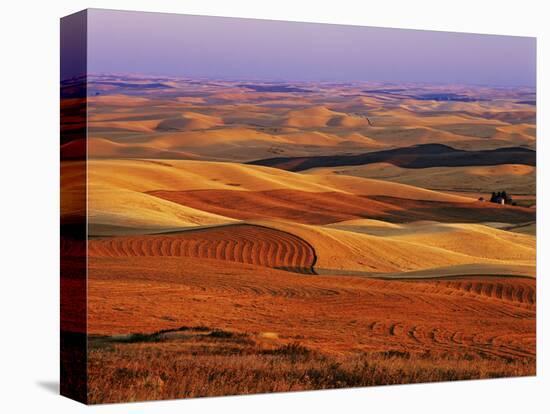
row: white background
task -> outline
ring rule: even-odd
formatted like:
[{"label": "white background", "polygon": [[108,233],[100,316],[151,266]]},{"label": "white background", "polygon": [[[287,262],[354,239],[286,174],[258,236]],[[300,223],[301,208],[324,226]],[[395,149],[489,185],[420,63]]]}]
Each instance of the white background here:
[{"label": "white background", "polygon": [[[548,275],[548,210],[542,186],[550,181],[544,160],[548,159],[547,139],[549,112],[549,62],[550,26],[544,0],[453,0],[352,1],[260,0],[187,0],[35,1],[2,1],[0,8],[0,210],[0,409],[4,412],[81,412],[85,409],[103,413],[136,411],[156,413],[189,411],[214,412],[321,412],[385,412],[460,413],[497,412],[501,413],[542,412],[550,403],[545,395],[550,393],[548,354],[543,348],[545,334],[542,330],[550,298],[545,280]],[[533,36],[538,36],[538,284],[538,376],[534,378],[510,379],[367,388],[348,390],[202,399],[99,406],[89,408],[57,395],[59,376],[58,341],[59,311],[58,251],[59,167],[58,155],[59,135],[58,85],[59,77],[59,17],[88,7],[92,7],[319,22]]]}]

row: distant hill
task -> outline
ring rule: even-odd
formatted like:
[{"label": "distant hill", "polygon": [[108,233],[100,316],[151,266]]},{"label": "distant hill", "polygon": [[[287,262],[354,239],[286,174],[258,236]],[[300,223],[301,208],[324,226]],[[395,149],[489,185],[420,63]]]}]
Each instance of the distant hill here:
[{"label": "distant hill", "polygon": [[248,164],[268,166],[291,171],[303,171],[311,168],[362,165],[374,163],[385,162],[404,168],[452,167],[453,166],[475,166],[509,164],[536,165],[536,151],[521,147],[500,148],[496,149],[473,151],[460,150],[441,144],[425,144],[373,152],[355,155],[342,155],[299,157],[281,157],[257,160]]}]

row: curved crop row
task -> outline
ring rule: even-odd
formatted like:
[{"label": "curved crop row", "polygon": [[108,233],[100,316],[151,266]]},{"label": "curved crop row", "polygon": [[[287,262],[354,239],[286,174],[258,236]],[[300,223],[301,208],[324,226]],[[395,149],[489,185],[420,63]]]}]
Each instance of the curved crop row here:
[{"label": "curved crop row", "polygon": [[297,236],[282,231],[254,225],[232,225],[208,229],[193,230],[172,234],[128,236],[89,240],[88,246],[89,255],[97,257],[162,256],[190,257],[231,261],[307,273],[313,273],[312,269],[315,262],[315,253],[312,246]]}]

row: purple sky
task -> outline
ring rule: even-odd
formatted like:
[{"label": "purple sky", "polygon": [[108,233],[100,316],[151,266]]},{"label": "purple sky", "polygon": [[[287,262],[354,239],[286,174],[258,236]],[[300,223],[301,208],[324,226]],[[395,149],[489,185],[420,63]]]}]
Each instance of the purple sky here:
[{"label": "purple sky", "polygon": [[263,80],[394,81],[478,84],[514,86],[534,86],[536,77],[536,38],[377,28],[351,26],[195,16],[173,14],[115,11],[90,9],[88,24],[88,69],[93,73],[107,72],[189,76],[249,80]]}]

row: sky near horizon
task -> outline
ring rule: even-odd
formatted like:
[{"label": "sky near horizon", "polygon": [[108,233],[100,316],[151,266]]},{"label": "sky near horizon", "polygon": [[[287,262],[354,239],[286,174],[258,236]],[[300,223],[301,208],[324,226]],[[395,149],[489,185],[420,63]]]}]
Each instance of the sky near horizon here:
[{"label": "sky near horizon", "polygon": [[88,13],[88,72],[93,73],[134,73],[191,77],[249,80],[308,81],[369,81],[447,83],[512,86],[536,86],[536,38],[382,28],[230,18],[90,9]]}]

